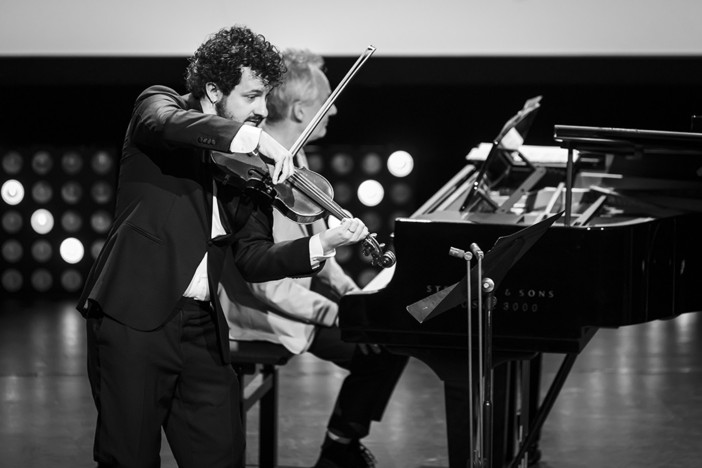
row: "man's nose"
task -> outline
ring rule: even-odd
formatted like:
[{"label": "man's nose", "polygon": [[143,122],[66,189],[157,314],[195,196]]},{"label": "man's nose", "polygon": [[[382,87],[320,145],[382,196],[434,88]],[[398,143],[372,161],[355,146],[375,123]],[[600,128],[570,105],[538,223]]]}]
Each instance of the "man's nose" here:
[{"label": "man's nose", "polygon": [[328,111],[327,114],[330,116],[336,115],[337,113],[337,108],[334,103],[332,105]]},{"label": "man's nose", "polygon": [[266,118],[268,114],[268,112],[265,99],[259,99],[259,104],[256,109],[256,113],[264,118]]}]

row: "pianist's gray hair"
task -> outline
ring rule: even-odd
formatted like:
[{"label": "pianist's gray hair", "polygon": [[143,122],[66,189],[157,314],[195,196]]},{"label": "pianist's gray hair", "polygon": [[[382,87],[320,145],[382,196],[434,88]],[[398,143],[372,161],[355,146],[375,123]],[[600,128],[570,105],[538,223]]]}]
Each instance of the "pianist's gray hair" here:
[{"label": "pianist's gray hair", "polygon": [[304,49],[286,49],[282,54],[283,60],[287,70],[282,79],[282,83],[270,92],[267,102],[268,114],[267,121],[272,122],[282,121],[288,114],[291,106],[296,101],[306,101],[315,98],[317,91],[312,73],[313,67],[324,71],[324,61],[321,56]]}]

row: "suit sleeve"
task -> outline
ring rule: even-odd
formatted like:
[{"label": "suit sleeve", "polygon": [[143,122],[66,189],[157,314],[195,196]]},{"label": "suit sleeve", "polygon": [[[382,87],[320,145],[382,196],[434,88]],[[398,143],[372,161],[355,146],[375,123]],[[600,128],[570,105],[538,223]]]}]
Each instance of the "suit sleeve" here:
[{"label": "suit sleeve", "polygon": [[325,326],[334,326],[338,315],[338,305],[333,301],[316,292],[312,291],[292,278],[285,278],[280,280],[258,283],[247,283],[249,289],[257,299],[279,314],[295,320],[310,322]]},{"label": "suit sleeve", "polygon": [[230,152],[232,141],[242,124],[225,118],[187,109],[186,103],[182,97],[169,88],[161,86],[154,86],[143,92],[136,101],[134,109],[133,124],[131,135],[135,144],[165,149],[169,149],[181,147],[194,147],[225,152]]},{"label": "suit sleeve", "polygon": [[270,281],[290,277],[306,276],[318,272],[324,265],[324,261],[315,267],[311,266],[309,246],[309,239],[305,238],[275,243],[272,236],[272,206],[262,203],[256,203],[245,197],[240,197],[236,202],[233,234],[234,238],[233,249],[234,260],[244,279],[249,282],[259,282]]}]

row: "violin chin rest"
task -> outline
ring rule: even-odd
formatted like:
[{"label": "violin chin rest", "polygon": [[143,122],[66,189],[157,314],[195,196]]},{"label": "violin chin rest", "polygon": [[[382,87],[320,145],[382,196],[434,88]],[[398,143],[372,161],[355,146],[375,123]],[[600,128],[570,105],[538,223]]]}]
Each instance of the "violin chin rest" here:
[{"label": "violin chin rest", "polygon": [[244,185],[244,193],[252,200],[256,203],[269,205],[272,204],[276,196],[276,191],[273,187],[258,180],[249,179]]}]

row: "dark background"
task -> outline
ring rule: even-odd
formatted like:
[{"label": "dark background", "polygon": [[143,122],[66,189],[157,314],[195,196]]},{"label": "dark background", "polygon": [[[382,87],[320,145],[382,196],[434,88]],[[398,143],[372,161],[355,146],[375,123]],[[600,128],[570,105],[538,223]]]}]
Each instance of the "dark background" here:
[{"label": "dark background", "polygon": [[[516,112],[528,97],[543,95],[542,106],[525,143],[536,145],[553,145],[553,126],[557,124],[690,131],[691,116],[702,111],[702,57],[691,56],[639,57],[600,57],[382,57],[369,60],[336,101],[339,113],[331,122],[327,136],[322,144],[385,145],[408,150],[414,155],[419,176],[414,181],[414,200],[420,204],[462,166],[465,154],[476,144],[494,138],[504,122]],[[159,57],[119,58],[93,57],[22,57],[0,59],[0,91],[4,101],[0,131],[0,140],[4,146],[23,145],[95,145],[120,147],[134,99],[143,88],[153,84],[164,84],[184,93],[183,78],[187,58]],[[355,57],[331,57],[326,59],[331,86],[335,87],[355,61]]]}]

